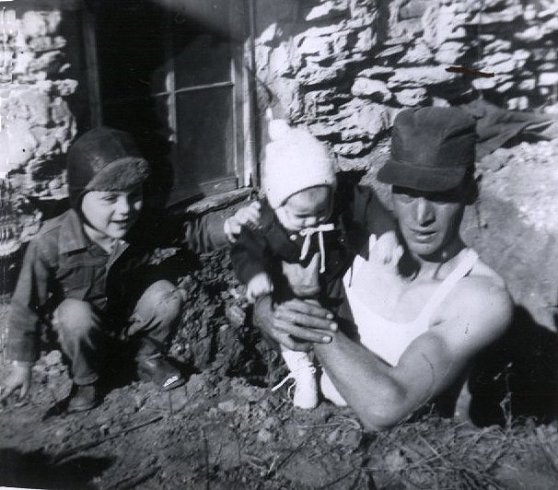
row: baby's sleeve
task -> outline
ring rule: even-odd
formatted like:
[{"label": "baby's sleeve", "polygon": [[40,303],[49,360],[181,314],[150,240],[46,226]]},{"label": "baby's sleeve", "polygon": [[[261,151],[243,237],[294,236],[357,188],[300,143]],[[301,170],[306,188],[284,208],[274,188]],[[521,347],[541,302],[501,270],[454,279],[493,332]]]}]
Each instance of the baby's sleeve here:
[{"label": "baby's sleeve", "polygon": [[267,240],[263,233],[259,230],[250,230],[244,226],[237,241],[233,246],[231,250],[231,258],[234,270],[238,278],[242,283],[246,284],[259,273],[269,273],[271,265],[271,257],[269,245]]}]

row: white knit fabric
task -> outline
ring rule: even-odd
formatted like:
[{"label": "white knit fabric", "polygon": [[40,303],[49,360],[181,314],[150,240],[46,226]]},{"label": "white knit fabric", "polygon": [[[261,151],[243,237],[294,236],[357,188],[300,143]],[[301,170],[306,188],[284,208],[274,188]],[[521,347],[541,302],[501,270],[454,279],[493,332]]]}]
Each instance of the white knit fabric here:
[{"label": "white knit fabric", "polygon": [[335,187],[336,179],[334,166],[325,144],[321,142],[305,128],[300,127],[292,128],[283,119],[270,121],[269,131],[271,142],[267,143],[264,168],[264,190],[271,207],[275,209],[279,207],[292,195],[303,190],[320,185]]}]

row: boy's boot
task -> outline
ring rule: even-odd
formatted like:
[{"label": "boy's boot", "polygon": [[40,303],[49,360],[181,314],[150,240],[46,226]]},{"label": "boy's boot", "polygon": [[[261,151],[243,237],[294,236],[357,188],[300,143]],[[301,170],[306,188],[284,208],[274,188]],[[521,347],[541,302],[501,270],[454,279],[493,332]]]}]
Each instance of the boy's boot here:
[{"label": "boy's boot", "polygon": [[316,407],[318,403],[318,389],[314,366],[308,353],[295,351],[284,348],[281,349],[282,356],[286,364],[290,371],[290,373],[287,379],[294,379],[294,385],[293,406],[303,409],[311,409]]},{"label": "boy's boot", "polygon": [[142,356],[138,357],[137,362],[138,375],[142,381],[151,381],[164,391],[168,391],[177,388],[185,383],[185,379],[177,368],[172,365],[161,353],[156,353],[148,356]]},{"label": "boy's boot", "polygon": [[71,412],[81,412],[91,410],[97,405],[98,401],[97,390],[96,383],[90,383],[92,384],[82,385],[73,384],[68,403],[67,411]]}]

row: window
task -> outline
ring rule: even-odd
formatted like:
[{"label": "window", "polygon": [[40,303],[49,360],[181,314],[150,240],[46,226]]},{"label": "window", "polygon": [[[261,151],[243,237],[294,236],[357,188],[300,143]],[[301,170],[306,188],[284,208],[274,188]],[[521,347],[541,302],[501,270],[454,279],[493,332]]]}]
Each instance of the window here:
[{"label": "window", "polygon": [[167,205],[196,197],[228,191],[243,185],[245,181],[245,167],[248,172],[252,163],[247,161],[244,139],[250,132],[250,111],[246,111],[248,82],[243,62],[247,20],[245,0],[206,0],[190,3],[194,6],[186,14],[164,9],[156,2],[144,0],[99,1],[95,14],[95,25],[102,120],[103,124],[131,131],[154,169],[154,193],[159,197],[169,193]]}]

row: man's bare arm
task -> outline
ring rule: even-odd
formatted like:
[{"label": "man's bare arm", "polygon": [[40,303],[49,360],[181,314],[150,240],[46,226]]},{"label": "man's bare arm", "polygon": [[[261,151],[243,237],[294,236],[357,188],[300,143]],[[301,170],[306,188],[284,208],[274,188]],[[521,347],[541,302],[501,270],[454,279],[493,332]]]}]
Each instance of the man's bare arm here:
[{"label": "man's bare arm", "polygon": [[464,281],[451,297],[442,304],[440,310],[451,312],[434,321],[434,326],[426,333],[417,338],[403,354],[397,366],[392,367],[363,346],[349,339],[341,333],[336,333],[331,344],[315,344],[314,349],[320,361],[341,395],[356,412],[369,430],[377,430],[390,427],[400,422],[452,384],[463,372],[472,357],[499,337],[510,323],[513,307],[510,297],[504,289],[485,278]]}]

